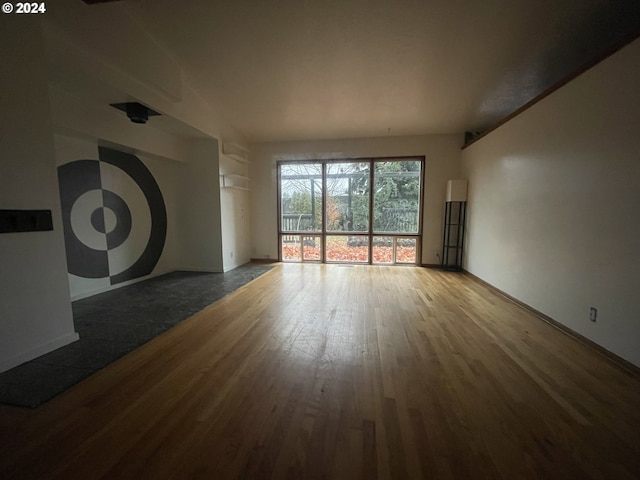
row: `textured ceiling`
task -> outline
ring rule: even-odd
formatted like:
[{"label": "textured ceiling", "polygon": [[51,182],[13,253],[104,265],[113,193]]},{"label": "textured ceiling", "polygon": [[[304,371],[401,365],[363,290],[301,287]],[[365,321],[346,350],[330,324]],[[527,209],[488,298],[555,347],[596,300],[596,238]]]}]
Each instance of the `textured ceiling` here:
[{"label": "textured ceiling", "polygon": [[172,54],[198,92],[249,141],[267,141],[465,132],[485,130],[623,38],[640,31],[640,1],[634,0],[290,0],[243,0],[223,1],[201,0],[126,0],[122,3],[148,32]]}]

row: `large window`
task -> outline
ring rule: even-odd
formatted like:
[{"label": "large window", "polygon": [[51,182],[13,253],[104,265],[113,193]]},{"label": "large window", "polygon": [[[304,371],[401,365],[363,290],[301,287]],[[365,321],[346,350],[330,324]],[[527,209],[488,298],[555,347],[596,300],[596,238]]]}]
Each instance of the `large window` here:
[{"label": "large window", "polygon": [[279,235],[281,260],[300,262],[334,262],[388,264],[417,264],[419,259],[423,158],[399,158],[395,159],[382,159],[297,162],[282,162],[278,164],[279,194]]}]

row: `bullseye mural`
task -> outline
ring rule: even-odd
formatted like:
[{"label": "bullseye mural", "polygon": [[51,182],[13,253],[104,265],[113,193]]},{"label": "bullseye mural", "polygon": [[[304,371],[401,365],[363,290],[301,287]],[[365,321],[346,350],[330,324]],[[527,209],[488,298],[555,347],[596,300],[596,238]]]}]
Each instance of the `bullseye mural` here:
[{"label": "bullseye mural", "polygon": [[151,173],[143,163],[134,155],[99,146],[99,160],[78,160],[59,166],[58,171],[65,243],[69,273],[80,277],[97,279],[108,278],[112,285],[150,274],[156,266],[165,245],[167,225],[166,207],[159,187]]}]

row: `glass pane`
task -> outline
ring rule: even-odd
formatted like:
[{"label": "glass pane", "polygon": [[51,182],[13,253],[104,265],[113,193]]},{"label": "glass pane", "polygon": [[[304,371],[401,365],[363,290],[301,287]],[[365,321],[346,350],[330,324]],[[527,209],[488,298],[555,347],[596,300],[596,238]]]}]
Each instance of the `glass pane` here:
[{"label": "glass pane", "polygon": [[280,164],[281,214],[281,228],[283,232],[322,231],[322,164]]},{"label": "glass pane", "polygon": [[326,261],[331,262],[368,263],[368,236],[326,236]]},{"label": "glass pane", "polygon": [[321,256],[321,237],[317,236],[308,236],[303,238],[303,261],[320,261],[322,257]]},{"label": "glass pane", "polygon": [[326,187],[327,191],[326,202],[326,224],[328,232],[367,232],[369,227],[369,187],[370,179],[368,162],[341,162],[341,163],[327,163],[327,174]]},{"label": "glass pane", "polygon": [[301,261],[300,236],[296,235],[282,235],[282,255],[282,261]]},{"label": "glass pane", "polygon": [[415,238],[396,238],[396,263],[400,263],[415,264],[417,257],[417,243]]},{"label": "glass pane", "polygon": [[373,263],[382,264],[389,264],[393,263],[393,237],[383,237],[379,236],[377,237],[373,237],[373,244],[372,249],[373,259]]},{"label": "glass pane", "polygon": [[419,215],[421,160],[403,160],[401,161],[374,161],[374,211],[373,228],[374,232],[397,233],[418,233]]}]

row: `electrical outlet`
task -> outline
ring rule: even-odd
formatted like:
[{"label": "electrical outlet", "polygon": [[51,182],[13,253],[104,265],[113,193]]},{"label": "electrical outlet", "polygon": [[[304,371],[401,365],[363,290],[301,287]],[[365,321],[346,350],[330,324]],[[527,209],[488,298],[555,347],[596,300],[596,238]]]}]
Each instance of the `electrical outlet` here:
[{"label": "electrical outlet", "polygon": [[597,310],[595,307],[591,307],[590,310],[590,321],[592,322],[596,322],[597,318]]}]

